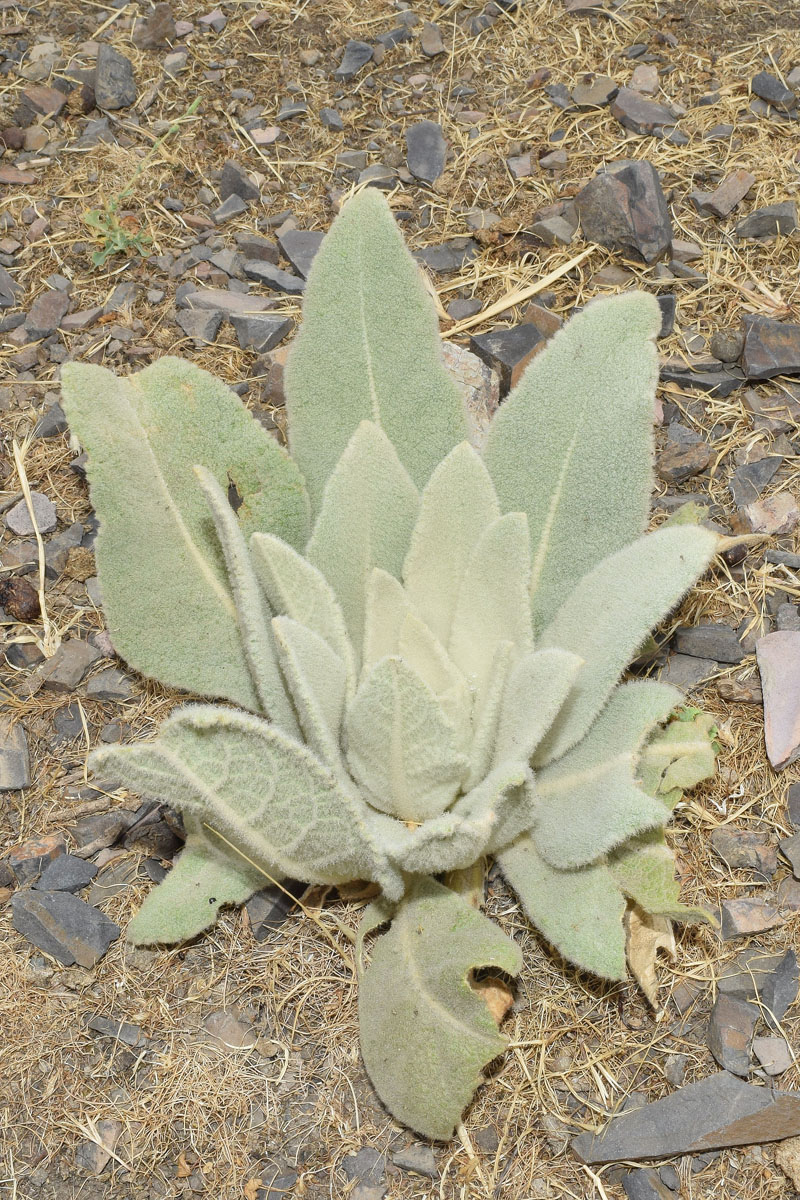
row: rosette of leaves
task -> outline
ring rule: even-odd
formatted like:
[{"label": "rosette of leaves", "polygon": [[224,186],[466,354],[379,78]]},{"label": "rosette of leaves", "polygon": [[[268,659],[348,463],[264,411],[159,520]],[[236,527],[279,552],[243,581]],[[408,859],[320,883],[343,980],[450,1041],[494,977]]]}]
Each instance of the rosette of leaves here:
[{"label": "rosette of leaves", "polygon": [[346,204],[321,246],[307,284],[303,323],[286,370],[289,454],[255,421],[228,387],[188,362],[165,357],[128,379],[91,364],[63,366],[63,402],[73,431],[86,449],[92,498],[100,521],[96,552],[109,630],[117,650],[135,669],[163,683],[216,701],[179,707],[152,740],[94,751],[93,768],[182,811],[189,836],[167,879],[152,891],[127,931],[134,943],[179,942],[210,926],[222,904],[239,904],[271,878],[334,885],[369,879],[382,890],[363,918],[360,942],[380,928],[360,980],[360,1025],[364,1063],[384,1103],[399,1120],[434,1139],[450,1137],[486,1066],[507,1044],[473,982],[476,970],[514,977],[521,968],[520,948],[446,880],[494,855],[532,923],[567,960],[608,980],[626,977],[625,907],[684,920],[704,915],[681,906],[663,830],[678,794],[714,767],[707,730],[671,718],[681,694],[653,681],[618,682],[647,635],[709,566],[716,536],[699,526],[648,532],[658,307],[653,297],[637,293],[590,303],[537,355],[494,419],[481,454],[474,448],[463,397],[443,364],[433,304],[382,195],[367,189]]}]

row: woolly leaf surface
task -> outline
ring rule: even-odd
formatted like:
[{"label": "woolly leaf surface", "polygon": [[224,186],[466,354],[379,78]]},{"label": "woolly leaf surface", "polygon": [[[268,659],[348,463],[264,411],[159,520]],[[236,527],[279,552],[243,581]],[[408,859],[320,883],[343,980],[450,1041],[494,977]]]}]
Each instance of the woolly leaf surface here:
[{"label": "woolly leaf surface", "polygon": [[559,712],[582,666],[582,660],[569,652],[554,648],[548,650],[530,651],[517,660],[511,669],[502,702],[494,761],[501,762],[511,758],[522,761],[529,760]]},{"label": "woolly leaf surface", "polygon": [[608,857],[608,866],[618,886],[648,914],[664,916],[685,922],[709,921],[709,915],[702,909],[684,905],[679,898],[680,885],[675,877],[675,862],[673,854],[665,842],[663,830],[657,829],[632,839]]},{"label": "woolly leaf surface", "polygon": [[366,1069],[382,1101],[398,1120],[426,1137],[448,1139],[482,1079],[482,1069],[507,1046],[484,1001],[470,985],[470,974],[481,967],[516,975],[521,968],[521,951],[499,928],[453,892],[427,877],[414,884],[396,911],[389,930],[374,941],[370,963],[359,982],[359,1017],[362,1051]]},{"label": "woolly leaf surface", "polygon": [[344,664],[324,639],[289,617],[277,616],[272,623],[282,669],[292,695],[306,741],[325,764],[336,774],[344,771],[339,738],[344,712],[347,683],[347,672]]},{"label": "woolly leaf surface", "polygon": [[672,809],[684,792],[715,773],[716,765],[714,742],[715,725],[712,717],[698,710],[684,709],[662,729],[657,730],[642,749],[637,764],[637,774],[645,790],[659,797]]},{"label": "woolly leaf surface", "polygon": [[466,416],[460,390],[443,364],[435,309],[384,197],[369,187],[348,202],[333,223],[314,260],[305,289],[302,324],[287,361],[285,380],[290,452],[306,478],[315,511],[320,507],[324,486],[360,422],[367,420],[381,426],[395,447],[403,465],[417,486],[422,488],[435,467],[456,444],[468,438]]},{"label": "woolly leaf surface", "polygon": [[375,423],[361,422],[327,482],[321,508],[307,551],[308,560],[321,571],[331,585],[341,606],[353,645],[360,650],[363,643],[365,601],[368,580],[375,566],[399,578],[418,507],[418,493],[387,437]]},{"label": "woolly leaf surface", "polygon": [[641,746],[657,722],[665,719],[681,698],[677,689],[649,681],[638,681],[619,686],[583,740],[564,757],[537,772],[538,805],[533,836],[538,850],[552,866],[564,869],[582,866],[595,860],[629,838],[649,828],[664,826],[669,812],[664,804],[641,788],[635,780],[635,766]]},{"label": "woolly leaf surface", "polygon": [[[223,904],[241,904],[266,884],[265,876],[229,851],[217,838],[213,840],[198,830],[188,834],[184,849],[165,879],[150,891],[139,910],[129,924],[126,933],[127,939],[137,945],[181,942],[193,937],[214,924]],[[280,879],[282,873],[276,868],[267,872],[274,879]]]},{"label": "woolly leaf surface", "polygon": [[466,752],[471,730],[470,718],[472,701],[468,684],[427,624],[413,613],[408,612],[400,629],[398,643],[399,655],[419,676],[435,694],[442,709],[456,730],[459,746]]},{"label": "woolly leaf surface", "polygon": [[202,705],[183,708],[167,718],[155,740],[124,747],[102,748],[93,754],[94,769],[110,771],[132,789],[170,803],[222,836],[255,864],[288,877],[331,884],[369,878],[381,883],[390,895],[398,894],[398,879],[372,837],[365,807],[357,796],[344,789],[310,751],[261,720],[234,710]]},{"label": "woolly leaf surface", "polygon": [[454,800],[467,766],[466,758],[460,751],[456,729],[446,716],[432,691],[402,659],[392,656],[381,660],[365,674],[347,714],[345,724],[348,762],[354,776],[366,791],[375,807],[403,820],[423,821],[443,811]]},{"label": "woolly leaf surface", "polygon": [[486,776],[495,761],[499,761],[495,755],[501,709],[508,676],[515,646],[509,641],[502,641],[497,644],[487,682],[473,709],[473,737],[469,752],[470,767],[464,788],[473,788]]},{"label": "woolly leaf surface", "polygon": [[258,583],[243,534],[225,493],[207,468],[197,466],[196,474],[207,501],[224,556],[238,620],[242,643],[263,713],[282,730],[292,736],[299,736],[297,721],[282,681],[269,622],[271,613]]},{"label": "woolly leaf surface", "polygon": [[399,654],[400,633],[404,622],[411,610],[407,594],[399,580],[380,568],[374,568],[368,576],[365,602],[363,653],[363,669],[371,666],[384,657]]},{"label": "woolly leaf surface", "polygon": [[540,855],[530,836],[524,835],[499,855],[498,861],[504,876],[518,897],[528,918],[549,942],[570,962],[603,978],[622,981],[626,975],[625,936],[622,920],[626,906],[625,898],[608,868],[602,864],[571,871],[561,871],[549,865]]},{"label": "woolly leaf surface", "polygon": [[629,545],[594,567],[570,594],[540,637],[537,648],[559,647],[579,656],[585,661],[570,695],[536,756],[540,765],[560,757],[582,738],[605,703],[616,682],[647,634],[676,604],[707,567],[713,557],[717,542],[716,535],[698,527],[664,528]]},{"label": "woolly leaf surface", "polygon": [[207,466],[222,487],[234,484],[242,501],[243,526],[259,524],[302,546],[308,530],[308,500],[299,470],[278,445],[252,418],[238,397],[217,379],[188,362],[166,356],[130,378],[118,378],[101,366],[66,362],[62,371],[62,402],[72,429],[88,453],[87,467],[93,504],[100,521],[96,552],[110,634],[118,651],[135,669],[170,686],[226,698],[253,710],[260,707],[239,637],[222,554],[192,469],[197,463]]},{"label": "woolly leaf surface", "polygon": [[647,527],[652,486],[653,402],[658,373],[655,337],[662,319],[655,298],[643,292],[593,301],[557,333],[529,365],[519,383],[492,420],[484,456],[503,509],[525,511],[529,519],[533,564],[531,590],[535,632],[545,627],[567,596],[591,567],[641,535]]},{"label": "woolly leaf surface", "polygon": [[478,540],[500,515],[500,509],[489,473],[476,451],[465,442],[453,449],[433,473],[421,496],[419,513],[403,569],[403,580],[412,606],[444,646],[448,644],[459,594],[466,571]]}]

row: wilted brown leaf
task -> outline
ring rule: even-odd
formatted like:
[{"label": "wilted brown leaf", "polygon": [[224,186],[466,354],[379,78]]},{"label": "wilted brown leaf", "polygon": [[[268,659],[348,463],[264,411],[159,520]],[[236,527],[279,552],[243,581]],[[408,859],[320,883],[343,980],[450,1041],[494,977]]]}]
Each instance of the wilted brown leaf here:
[{"label": "wilted brown leaf", "polygon": [[626,955],[630,969],[651,1005],[657,1007],[658,982],[655,969],[658,950],[663,948],[674,959],[676,949],[672,924],[669,918],[647,914],[634,905],[626,913]]}]

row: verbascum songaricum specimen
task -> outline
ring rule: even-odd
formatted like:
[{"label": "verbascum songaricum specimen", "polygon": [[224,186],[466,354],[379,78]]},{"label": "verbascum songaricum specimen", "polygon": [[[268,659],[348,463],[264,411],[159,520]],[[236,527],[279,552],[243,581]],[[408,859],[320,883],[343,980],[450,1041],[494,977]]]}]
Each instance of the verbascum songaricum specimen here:
[{"label": "verbascum songaricum specimen", "polygon": [[289,453],[282,449],[223,383],[187,362],[166,356],[129,379],[77,362],[63,366],[63,403],[72,429],[88,453],[88,476],[100,524],[96,552],[109,631],[119,653],[143,675],[210,700],[176,709],[153,740],[94,751],[92,768],[183,812],[187,846],[165,881],[152,891],[127,931],[134,943],[180,942],[209,927],[223,904],[240,904],[269,879],[336,885],[366,879],[382,889],[363,917],[359,949],[361,1042],[366,1067],[380,1096],[397,1119],[433,1139],[450,1137],[488,1064],[507,1044],[473,981],[477,969],[514,977],[522,967],[520,948],[448,881],[493,855],[532,923],[567,960],[609,981],[626,977],[625,908],[676,919],[703,919],[703,912],[682,906],[663,829],[681,792],[714,769],[708,722],[674,715],[682,696],[669,685],[619,679],[649,633],[710,565],[717,538],[703,527],[674,526],[647,533],[652,476],[652,424],[659,308],[651,296],[637,292],[588,304],[537,356],[494,418],[481,454],[472,446],[464,399],[442,362],[435,309],[382,195],[368,188],[345,205],[319,250],[308,281],[303,318],[286,370]]}]

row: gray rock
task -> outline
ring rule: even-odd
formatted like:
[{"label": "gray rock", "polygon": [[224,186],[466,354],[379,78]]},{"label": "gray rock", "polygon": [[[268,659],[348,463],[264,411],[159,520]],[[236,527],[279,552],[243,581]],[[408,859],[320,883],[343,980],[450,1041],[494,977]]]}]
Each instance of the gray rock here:
[{"label": "gray rock", "polygon": [[712,334],[709,340],[709,351],[712,356],[722,362],[729,363],[734,363],[738,361],[744,348],[744,331],[728,329],[721,329]]},{"label": "gray rock", "polygon": [[143,1045],[148,1040],[142,1036],[140,1025],[107,1017],[100,1014],[91,1014],[86,1021],[86,1027],[92,1032],[105,1037],[109,1037],[132,1048]]},{"label": "gray rock", "polygon": [[746,314],[743,318],[745,337],[742,359],[742,367],[747,378],[751,380],[767,379],[781,374],[800,375],[800,325],[782,322],[756,314]]},{"label": "gray rock", "polygon": [[680,1190],[680,1178],[676,1169],[672,1164],[665,1164],[659,1168],[659,1175],[663,1183],[672,1191],[677,1192]]},{"label": "gray rock", "polygon": [[753,1039],[752,1050],[761,1067],[767,1075],[772,1076],[780,1075],[791,1067],[794,1062],[794,1057],[785,1037],[759,1037]]},{"label": "gray rock", "polygon": [[781,456],[768,456],[737,468],[732,477],[729,485],[732,497],[737,507],[743,507],[755,501],[759,497],[770,482],[782,464],[783,460]]},{"label": "gray rock", "polygon": [[721,907],[721,915],[720,938],[725,942],[733,940],[737,938],[767,931],[783,923],[779,913],[767,900],[757,898],[741,898],[723,901]]},{"label": "gray rock", "polygon": [[360,70],[370,62],[373,56],[373,47],[368,43],[356,40],[350,40],[346,45],[341,61],[334,73],[335,78],[345,81],[354,77]]},{"label": "gray rock", "polygon": [[210,215],[216,225],[220,225],[246,212],[248,208],[248,203],[236,194],[231,194],[224,200],[222,204],[212,211]]},{"label": "gray rock", "polygon": [[71,854],[63,854],[54,859],[44,870],[33,886],[36,890],[76,892],[88,885],[97,873],[97,868],[94,864],[86,862],[79,857]]},{"label": "gray rock", "polygon": [[757,871],[770,878],[778,868],[776,847],[767,840],[763,835],[750,831],[721,826],[712,832],[711,842],[715,850],[730,869],[749,869]]},{"label": "gray rock", "polygon": [[617,1117],[598,1135],[584,1133],[572,1140],[572,1148],[583,1162],[590,1164],[627,1160],[631,1161],[705,1152],[730,1146],[757,1144],[785,1139],[800,1134],[800,1096],[751,1085],[725,1071],[721,1071],[640,1109]]},{"label": "gray rock", "polygon": [[613,79],[607,76],[601,75],[593,78],[589,76],[574,86],[571,93],[572,102],[580,109],[590,109],[603,107],[608,104],[616,97],[619,90],[618,86]]},{"label": "gray rock", "polygon": [[689,387],[720,397],[725,397],[744,385],[744,376],[734,370],[700,370],[679,361],[675,362],[669,360],[662,363],[660,369],[660,378],[662,382],[676,384],[680,387]]},{"label": "gray rock", "polygon": [[137,90],[131,61],[106,42],[101,42],[98,50],[94,86],[95,97],[98,108],[114,111],[134,104],[137,98]]},{"label": "gray rock", "polygon": [[779,606],[775,614],[776,631],[800,631],[800,608],[796,605],[786,603]]},{"label": "gray rock", "polygon": [[219,194],[223,201],[234,195],[239,197],[246,202],[258,201],[260,197],[260,191],[257,185],[252,181],[244,168],[233,159],[228,159],[224,164],[221,171],[219,182]]},{"label": "gray rock", "polygon": [[252,259],[269,262],[275,265],[279,263],[279,250],[277,244],[270,239],[248,232],[235,234],[236,245],[243,259]]},{"label": "gray rock", "polygon": [[46,410],[38,420],[34,430],[34,437],[47,439],[60,435],[68,431],[68,422],[65,414],[59,403],[54,403]]},{"label": "gray rock", "polygon": [[621,1182],[628,1200],[674,1200],[674,1194],[663,1182],[656,1171],[652,1168],[636,1169],[624,1175]]},{"label": "gray rock", "polygon": [[668,442],[667,446],[658,454],[656,466],[658,476],[666,482],[673,484],[680,484],[705,470],[709,464],[711,457],[710,447],[703,442]]},{"label": "gray rock", "polygon": [[653,262],[669,250],[672,239],[672,229],[666,201],[656,169],[651,163],[631,160],[620,160],[601,171],[576,195],[575,202],[584,236],[610,248],[632,254],[648,263]]},{"label": "gray rock", "polygon": [[[57,524],[57,515],[55,506],[49,498],[41,493],[34,491],[30,493],[34,517],[40,533],[45,534],[55,529]],[[5,516],[5,524],[10,531],[20,536],[26,536],[34,533],[34,526],[25,500],[23,499],[9,509]]]},{"label": "gray rock", "polygon": [[69,296],[61,291],[54,289],[39,294],[34,301],[26,317],[25,324],[25,330],[30,340],[34,341],[49,336],[58,329],[69,308]]},{"label": "gray rock", "polygon": [[218,310],[230,318],[234,315],[243,315],[265,312],[275,307],[275,300],[264,297],[214,288],[205,288],[187,292],[183,300],[188,307],[213,311]]},{"label": "gray rock", "polygon": [[194,340],[198,344],[213,344],[219,332],[223,318],[223,314],[220,310],[188,309],[177,313],[175,318],[177,323],[186,335]]},{"label": "gray rock", "polygon": [[355,1154],[346,1156],[342,1159],[341,1166],[348,1179],[357,1181],[371,1187],[380,1187],[385,1181],[385,1174],[386,1162],[385,1157],[372,1147],[364,1146]]},{"label": "gray rock", "polygon": [[446,49],[440,29],[435,23],[429,22],[425,22],[420,37],[420,48],[426,57],[434,57],[439,54],[444,53]]},{"label": "gray rock", "polygon": [[29,787],[31,783],[30,764],[26,732],[20,722],[12,723],[10,717],[0,716],[0,791],[19,790]]},{"label": "gray rock", "polygon": [[15,280],[3,266],[0,266],[0,309],[10,308],[16,304],[16,300],[19,288]]},{"label": "gray rock", "polygon": [[79,685],[91,667],[102,655],[98,649],[86,642],[76,638],[63,641],[54,654],[37,669],[37,677],[48,690],[59,692],[71,691]]},{"label": "gray rock", "polygon": [[734,228],[734,234],[739,238],[745,239],[749,238],[772,239],[779,235],[786,235],[795,232],[798,228],[797,208],[794,200],[758,208],[737,222]]},{"label": "gray rock", "polygon": [[764,699],[765,739],[768,758],[775,769],[779,770],[793,762],[800,754],[800,632],[782,631],[766,635],[757,642],[756,651]]},{"label": "gray rock", "polygon": [[752,78],[750,86],[753,93],[774,107],[786,112],[790,111],[796,105],[796,97],[793,91],[785,85],[777,76],[765,71],[761,71]]},{"label": "gray rock", "polygon": [[407,169],[418,179],[431,184],[435,182],[444,171],[448,145],[440,125],[432,120],[423,120],[408,127],[405,134],[407,150]]},{"label": "gray rock", "polygon": [[243,268],[246,276],[250,279],[256,280],[265,286],[275,291],[292,295],[301,295],[306,285],[304,279],[269,263],[258,260],[246,260]]},{"label": "gray rock", "polygon": [[436,273],[446,273],[459,270],[477,256],[478,247],[472,238],[455,238],[439,246],[428,246],[414,252],[412,257]]},{"label": "gray rock", "polygon": [[292,880],[285,880],[279,885],[271,885],[258,891],[247,901],[245,906],[254,938],[259,943],[264,941],[285,922],[287,917],[308,887],[305,883]]},{"label": "gray rock", "polygon": [[660,294],[657,298],[657,301],[661,310],[662,318],[661,328],[658,333],[658,338],[663,338],[668,336],[673,332],[676,313],[676,296],[670,292]]},{"label": "gray rock", "polygon": [[718,217],[726,217],[733,209],[747,194],[756,183],[755,176],[745,170],[740,168],[724,179],[720,185],[711,193],[696,191],[691,193],[690,197],[696,208],[700,211]]},{"label": "gray rock", "polygon": [[281,250],[296,272],[304,278],[308,277],[313,260],[324,238],[324,233],[319,231],[291,229],[277,236]]},{"label": "gray rock", "polygon": [[320,120],[323,126],[336,132],[341,132],[344,128],[344,122],[339,112],[333,108],[327,107],[322,107],[319,112]]},{"label": "gray rock", "polygon": [[123,702],[130,699],[133,695],[133,689],[130,678],[117,668],[111,667],[101,671],[90,679],[86,686],[87,696],[92,699],[104,701]]},{"label": "gray rock", "polygon": [[688,692],[692,691],[719,669],[716,661],[692,656],[673,653],[669,657],[666,664],[659,673],[660,682],[672,685]]},{"label": "gray rock", "polygon": [[611,104],[612,115],[626,128],[642,135],[653,134],[661,134],[664,130],[674,127],[677,119],[667,107],[648,99],[633,89],[622,87],[618,91]]},{"label": "gray rock", "polygon": [[676,649],[680,653],[727,663],[740,663],[745,656],[737,635],[736,631],[724,623],[705,623],[690,627],[683,627],[678,629],[675,636]]},{"label": "gray rock", "polygon": [[172,41],[176,36],[176,27],[170,3],[160,2],[142,18],[137,21],[132,36],[133,43],[140,49],[149,50],[158,49]]},{"label": "gray rock", "polygon": [[294,328],[293,319],[277,315],[253,314],[255,315],[234,315],[230,318],[241,349],[251,349],[261,353],[269,351],[279,344]]},{"label": "gray rock", "polygon": [[359,185],[371,186],[383,190],[391,190],[397,183],[397,173],[395,169],[383,163],[379,162],[363,168],[358,177]]},{"label": "gray rock", "polygon": [[665,1077],[670,1084],[674,1087],[679,1087],[683,1084],[689,1059],[687,1054],[680,1053],[668,1055],[664,1062],[663,1068]]},{"label": "gray rock", "polygon": [[458,322],[475,315],[481,311],[482,303],[478,298],[470,299],[465,299],[457,298],[449,303],[446,310],[448,316],[454,321]]},{"label": "gray rock", "polygon": [[787,797],[788,815],[792,824],[796,829],[800,829],[800,781],[792,784],[788,787]]},{"label": "gray rock", "polygon": [[283,100],[281,104],[280,109],[276,117],[276,121],[281,122],[287,120],[294,119],[306,115],[308,111],[308,106],[306,102],[296,97],[291,97]]},{"label": "gray rock", "polygon": [[719,993],[711,1012],[707,1033],[707,1045],[718,1065],[724,1069],[746,1078],[750,1070],[750,1047],[756,1022],[759,1017],[758,1007],[724,993]]},{"label": "gray rock", "polygon": [[532,221],[529,227],[529,231],[547,245],[567,245],[573,240],[576,230],[574,226],[562,216],[555,215]]},{"label": "gray rock", "polygon": [[544,346],[546,339],[533,323],[523,322],[517,325],[496,329],[489,333],[477,335],[470,338],[470,349],[489,367],[497,371],[500,378],[501,395],[505,394],[515,385],[528,363],[538,350]]},{"label": "gray rock", "polygon": [[395,1152],[392,1156],[393,1163],[402,1170],[419,1175],[434,1179],[438,1177],[438,1169],[433,1151],[429,1145],[415,1143],[402,1150]]},{"label": "gray rock", "polygon": [[68,892],[24,890],[14,893],[11,903],[13,927],[33,944],[65,965],[77,964],[85,969],[93,966],[105,953],[110,945],[119,935],[121,929],[101,912]]},{"label": "gray rock", "polygon": [[800,880],[800,834],[794,834],[792,836],[782,839],[780,843],[780,849],[789,862],[794,876]]}]

